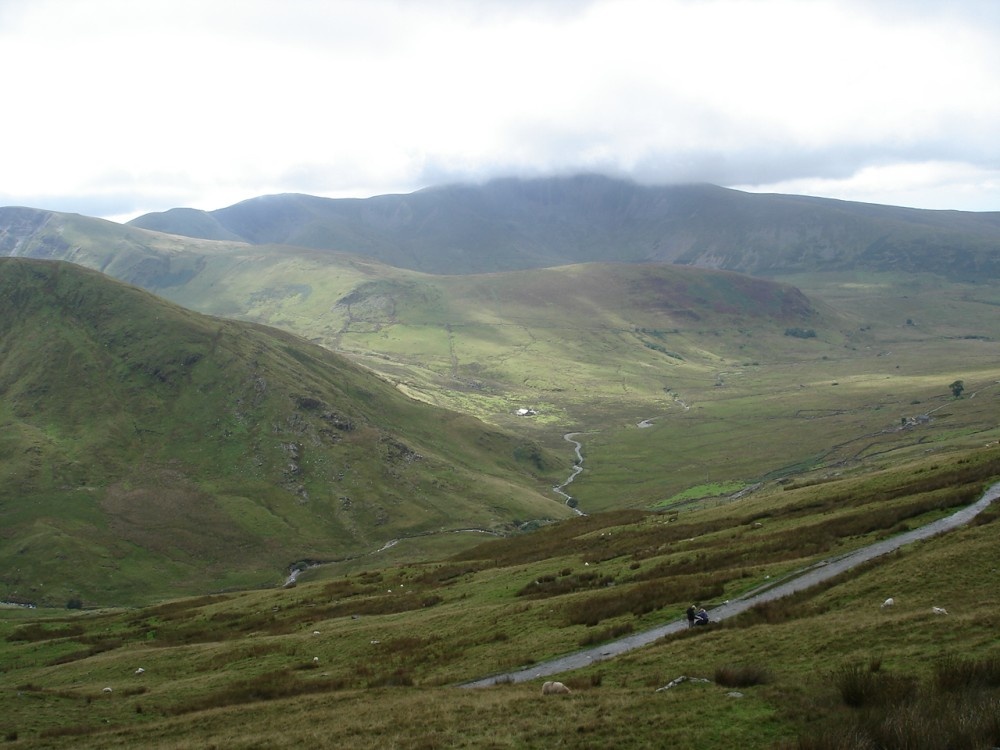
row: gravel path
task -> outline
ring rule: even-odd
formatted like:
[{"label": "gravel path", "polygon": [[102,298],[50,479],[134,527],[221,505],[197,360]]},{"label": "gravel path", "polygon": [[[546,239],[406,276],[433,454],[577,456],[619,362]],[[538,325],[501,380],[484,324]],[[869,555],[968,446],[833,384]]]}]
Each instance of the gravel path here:
[{"label": "gravel path", "polygon": [[[977,502],[962,509],[951,515],[914,530],[878,542],[835,558],[828,559],[778,582],[771,582],[713,609],[711,613],[713,621],[723,620],[743,612],[760,603],[779,599],[818,584],[870,560],[896,550],[915,541],[926,539],[966,524],[1000,496],[1000,482],[991,486]],[[459,687],[485,687],[502,683],[521,682],[582,668],[611,657],[648,645],[665,636],[687,628],[687,619],[679,619],[655,628],[589,649],[576,652],[517,671],[488,677],[463,684]]]}]

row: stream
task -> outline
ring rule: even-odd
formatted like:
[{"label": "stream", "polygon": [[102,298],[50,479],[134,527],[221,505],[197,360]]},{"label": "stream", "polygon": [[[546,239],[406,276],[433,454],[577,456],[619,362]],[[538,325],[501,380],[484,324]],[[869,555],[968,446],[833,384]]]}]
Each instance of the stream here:
[{"label": "stream", "polygon": [[[567,433],[563,436],[566,441],[572,443],[575,447],[575,453],[576,457],[571,474],[564,483],[553,488],[553,491],[565,498],[567,505],[572,498],[565,490],[583,470],[582,466],[583,462],[582,448],[582,444],[574,438],[582,433]],[[569,506],[580,516],[586,515],[582,510],[574,506]]]},{"label": "stream", "polygon": [[[743,612],[760,603],[776,600],[811,587],[875,558],[896,550],[915,541],[926,539],[966,524],[1000,496],[1000,482],[987,489],[978,501],[950,515],[916,529],[833,558],[829,558],[777,581],[772,581],[710,610],[713,621],[723,620]],[[666,635],[685,630],[689,626],[685,617],[640,633],[594,647],[569,654],[516,671],[484,678],[459,685],[466,688],[485,687],[499,684],[521,682],[582,668],[598,662],[650,644]]]}]

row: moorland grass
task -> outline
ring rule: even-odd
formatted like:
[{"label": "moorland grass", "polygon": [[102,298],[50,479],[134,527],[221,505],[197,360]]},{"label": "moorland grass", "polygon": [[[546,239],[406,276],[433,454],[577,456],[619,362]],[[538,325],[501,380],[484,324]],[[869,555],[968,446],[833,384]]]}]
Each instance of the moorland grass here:
[{"label": "moorland grass", "polygon": [[[980,449],[947,466],[928,461],[899,472],[828,482],[678,515],[626,512],[583,518],[509,540],[493,542],[447,561],[377,568],[281,590],[236,593],[171,602],[133,611],[14,612],[0,619],[0,647],[7,693],[1,730],[25,747],[291,747],[314,741],[318,746],[543,747],[571,738],[573,747],[648,747],[700,737],[706,746],[805,746],[831,726],[847,727],[853,711],[885,710],[883,724],[930,690],[945,696],[933,705],[957,705],[954,695],[975,695],[987,707],[996,682],[998,588],[988,571],[994,567],[996,517],[904,549],[836,580],[699,632],[668,637],[648,647],[561,677],[574,691],[570,697],[541,701],[538,682],[467,691],[452,684],[509,670],[681,616],[700,577],[728,579],[716,601],[814,559],[812,537],[840,507],[895,523],[877,512],[887,503],[905,506],[942,490],[941,483],[979,487],[998,472],[996,451]],[[675,580],[688,583],[650,612],[621,611],[592,626],[570,624],[569,615]],[[759,546],[754,565],[735,563],[723,550]],[[860,682],[861,707],[848,706],[843,695],[848,678]],[[842,545],[858,545],[888,530],[870,528]],[[681,675],[709,679],[655,692]],[[703,564],[688,580],[671,568]],[[550,589],[537,599],[530,593],[537,580]],[[891,594],[897,605],[887,611],[878,605]],[[944,606],[950,615],[934,615],[931,606]],[[783,533],[797,524],[801,535]]]}]

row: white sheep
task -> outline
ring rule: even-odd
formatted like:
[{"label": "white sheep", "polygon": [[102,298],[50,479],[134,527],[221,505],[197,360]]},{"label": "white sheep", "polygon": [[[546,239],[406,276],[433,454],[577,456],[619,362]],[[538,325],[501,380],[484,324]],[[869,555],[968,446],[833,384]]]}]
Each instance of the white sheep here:
[{"label": "white sheep", "polygon": [[140,675],[144,673],[145,669],[141,667],[137,668],[134,673],[136,675]]},{"label": "white sheep", "polygon": [[542,687],[542,695],[559,694],[570,694],[571,690],[563,683],[555,681],[546,681]]},{"label": "white sheep", "polygon": [[881,608],[889,608],[895,605],[894,598],[889,597],[882,603]]},{"label": "white sheep", "polygon": [[943,607],[933,606],[931,611],[935,614],[940,615],[947,615],[948,613]]}]

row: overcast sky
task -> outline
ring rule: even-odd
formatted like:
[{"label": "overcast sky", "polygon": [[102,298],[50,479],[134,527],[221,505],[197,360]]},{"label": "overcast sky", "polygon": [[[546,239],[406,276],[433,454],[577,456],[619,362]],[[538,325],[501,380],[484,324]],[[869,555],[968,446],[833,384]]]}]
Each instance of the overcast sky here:
[{"label": "overcast sky", "polygon": [[745,190],[795,193],[925,208],[1000,211],[1000,3],[993,0],[105,0],[0,0],[0,205],[24,205],[124,220],[145,212],[183,206],[214,210],[262,194],[297,192],[333,197],[363,197],[496,177],[601,172],[650,184],[708,182]]}]

